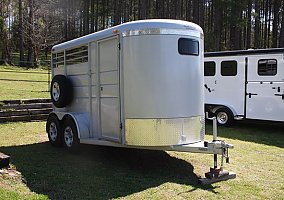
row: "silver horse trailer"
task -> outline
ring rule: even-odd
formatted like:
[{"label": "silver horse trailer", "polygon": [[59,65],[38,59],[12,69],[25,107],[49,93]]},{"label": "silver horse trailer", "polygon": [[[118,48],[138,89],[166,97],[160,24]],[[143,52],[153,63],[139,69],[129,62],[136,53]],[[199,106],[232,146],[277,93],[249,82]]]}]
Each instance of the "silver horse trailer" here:
[{"label": "silver horse trailer", "polygon": [[51,96],[54,106],[54,110],[49,116],[47,122],[47,132],[51,144],[58,146],[63,144],[67,148],[73,148],[80,143],[109,146],[165,150],[171,150],[217,154],[223,155],[230,145],[218,142],[204,142],[205,126],[204,122],[203,59],[203,30],[197,25],[189,22],[174,20],[145,20],[127,23],[117,26],[70,41],[52,47],[52,65],[53,79],[51,85]]}]

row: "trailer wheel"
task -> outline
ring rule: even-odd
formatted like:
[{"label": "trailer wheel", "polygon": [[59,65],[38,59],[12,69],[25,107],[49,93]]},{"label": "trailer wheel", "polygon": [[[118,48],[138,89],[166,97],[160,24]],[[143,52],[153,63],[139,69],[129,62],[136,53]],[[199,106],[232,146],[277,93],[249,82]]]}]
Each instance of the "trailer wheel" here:
[{"label": "trailer wheel", "polygon": [[62,75],[57,75],[55,76],[54,76],[51,83],[51,87],[50,92],[52,101],[54,105],[58,108],[62,108],[67,106],[67,105],[71,103],[73,95],[72,85],[70,81],[66,76]]},{"label": "trailer wheel", "polygon": [[232,113],[231,110],[230,110],[226,108],[222,108],[218,109],[215,113],[215,114],[217,121],[218,125],[223,126],[228,126],[232,125],[234,118]]},{"label": "trailer wheel", "polygon": [[78,133],[76,125],[72,118],[68,118],[64,121],[63,126],[63,143],[65,148],[69,150],[76,151],[78,149],[79,143]]},{"label": "trailer wheel", "polygon": [[58,147],[62,145],[61,126],[61,124],[58,118],[54,115],[50,115],[48,118],[46,125],[46,132],[47,132],[50,143],[54,146],[56,146]]}]

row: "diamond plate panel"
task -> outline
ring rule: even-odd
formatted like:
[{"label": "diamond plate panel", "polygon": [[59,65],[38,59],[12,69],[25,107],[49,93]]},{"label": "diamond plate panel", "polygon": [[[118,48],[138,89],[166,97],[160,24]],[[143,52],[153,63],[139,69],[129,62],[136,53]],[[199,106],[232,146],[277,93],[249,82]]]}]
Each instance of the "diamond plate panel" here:
[{"label": "diamond plate panel", "polygon": [[164,119],[126,119],[125,126],[125,140],[127,145],[148,146],[163,146],[183,144],[192,143],[197,142],[203,139],[201,135],[204,135],[204,122],[201,116],[196,117],[186,118]]},{"label": "diamond plate panel", "polygon": [[205,137],[205,118],[203,115],[201,118],[200,116],[200,121],[202,126],[200,132],[200,137],[201,141],[203,141]]}]

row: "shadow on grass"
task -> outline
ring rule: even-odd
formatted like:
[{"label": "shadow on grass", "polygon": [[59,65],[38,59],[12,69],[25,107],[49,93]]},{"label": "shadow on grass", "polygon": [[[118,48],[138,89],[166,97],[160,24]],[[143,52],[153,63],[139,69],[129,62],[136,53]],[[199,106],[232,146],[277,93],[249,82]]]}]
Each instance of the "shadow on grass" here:
[{"label": "shadow on grass", "polygon": [[[273,146],[284,148],[284,123],[279,122],[275,122],[256,120],[245,120],[241,121],[237,121],[230,127],[218,127],[218,136],[228,138],[234,139],[251,142]],[[213,122],[210,121],[206,122],[206,133],[212,133],[212,123]]]},{"label": "shadow on grass", "polygon": [[190,192],[200,188],[215,193],[213,185],[201,186],[197,183],[198,179],[197,175],[193,172],[194,168],[191,164],[183,160],[172,157],[164,151],[155,151],[117,148],[93,146],[83,146],[80,152],[74,155],[61,148],[52,148],[48,142],[42,143],[23,146],[7,147],[1,147],[0,151],[11,156],[12,162],[22,174],[25,182],[30,189],[36,193],[48,195],[49,199],[108,199],[122,197],[155,187],[168,182],[189,185],[193,188],[186,192]]}]

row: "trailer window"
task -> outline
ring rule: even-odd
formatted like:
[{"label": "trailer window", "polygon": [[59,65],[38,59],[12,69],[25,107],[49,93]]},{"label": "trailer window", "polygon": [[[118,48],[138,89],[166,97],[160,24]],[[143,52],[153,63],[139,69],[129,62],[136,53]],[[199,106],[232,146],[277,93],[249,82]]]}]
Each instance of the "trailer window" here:
[{"label": "trailer window", "polygon": [[204,65],[204,76],[215,76],[216,72],[216,63],[212,61],[213,62],[205,62]]},{"label": "trailer window", "polygon": [[275,59],[262,59],[258,61],[258,75],[261,76],[273,76],[277,74],[277,60]]},{"label": "trailer window", "polygon": [[180,38],[178,41],[178,52],[182,55],[193,55],[198,56],[199,54],[199,42],[197,40],[186,38]]},{"label": "trailer window", "polygon": [[88,46],[86,45],[87,46],[83,46],[67,50],[66,53],[66,65],[70,65],[77,64],[81,63],[88,62]]},{"label": "trailer window", "polygon": [[221,64],[221,75],[224,76],[236,76],[237,74],[237,61],[222,61]]}]

